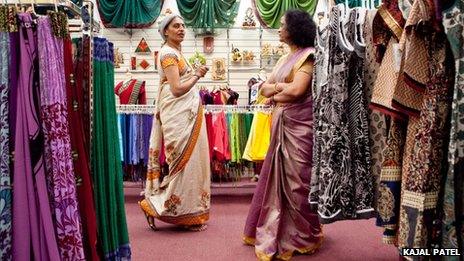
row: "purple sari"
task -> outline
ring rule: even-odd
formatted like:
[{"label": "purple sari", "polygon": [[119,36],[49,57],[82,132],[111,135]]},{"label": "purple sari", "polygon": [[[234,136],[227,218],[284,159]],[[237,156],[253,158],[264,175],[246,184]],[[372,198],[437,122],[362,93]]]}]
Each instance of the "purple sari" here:
[{"label": "purple sari", "polygon": [[18,61],[12,60],[12,69],[19,65],[18,76],[14,77],[16,86],[11,85],[16,100],[11,104],[15,110],[15,118],[13,128],[14,132],[14,158],[13,171],[14,175],[13,200],[13,239],[12,250],[13,260],[45,260],[56,261],[60,260],[54,229],[46,183],[43,153],[43,134],[40,128],[41,124],[39,115],[40,111],[39,90],[39,79],[37,47],[37,36],[31,15],[27,13],[22,13],[18,15],[21,25],[18,38],[11,43],[20,51],[17,56]]},{"label": "purple sari", "polygon": [[49,185],[49,193],[52,200],[51,205],[54,213],[57,241],[62,260],[85,260],[82,238],[80,217],[77,200],[74,168],[72,159],[69,129],[69,120],[67,110],[65,73],[64,68],[63,40],[57,38],[52,34],[51,21],[49,17],[40,17],[38,21],[38,48],[40,71],[42,128],[44,133],[45,146],[44,151],[45,169]]},{"label": "purple sari", "polygon": [[[273,114],[271,132],[271,143],[262,168],[259,181],[255,192],[245,226],[244,237],[245,243],[255,246],[255,252],[259,259],[269,260],[273,257],[284,259],[289,259],[295,251],[301,253],[312,253],[320,247],[322,239],[322,232],[317,215],[311,211],[307,198],[309,193],[309,185],[311,177],[313,137],[312,104],[312,97],[309,93],[296,102],[277,107]],[[313,52],[312,47],[298,51],[287,59],[281,59],[271,77],[269,82],[292,82],[295,74]]]}]

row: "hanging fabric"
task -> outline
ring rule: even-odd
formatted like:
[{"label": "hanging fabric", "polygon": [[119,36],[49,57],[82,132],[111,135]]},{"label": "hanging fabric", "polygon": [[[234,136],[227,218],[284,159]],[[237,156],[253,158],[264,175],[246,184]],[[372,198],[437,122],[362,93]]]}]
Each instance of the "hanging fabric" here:
[{"label": "hanging fabric", "polygon": [[260,112],[259,111],[255,113],[252,121],[250,129],[251,129],[243,154],[242,158],[251,161],[263,161],[265,158],[269,148],[271,137],[271,125],[272,115],[268,113]]},{"label": "hanging fabric", "polygon": [[105,27],[126,28],[145,28],[149,27],[153,24],[160,14],[162,2],[162,0],[97,0],[97,3],[100,16]]},{"label": "hanging fabric", "polygon": [[[370,169],[370,150],[368,136],[368,118],[367,103],[364,96],[363,75],[363,67],[365,46],[358,44],[360,35],[356,34],[356,22],[357,10],[353,9],[351,14],[347,13],[347,8],[340,4],[333,7],[330,14],[329,33],[325,43],[317,43],[327,47],[328,56],[323,57],[328,59],[327,68],[327,86],[323,89],[317,86],[315,104],[320,106],[315,112],[315,142],[314,147],[315,159],[313,168],[310,197],[310,202],[314,208],[317,208],[321,223],[329,223],[346,219],[357,219],[370,218],[374,214],[372,206],[373,197],[372,176]],[[344,30],[342,20],[345,15],[350,18]],[[318,79],[318,84],[324,85],[325,72],[322,79]],[[317,61],[321,64],[325,64],[324,61]]]},{"label": "hanging fabric", "polygon": [[[11,249],[12,239],[11,235],[12,231],[12,211],[11,207],[12,199],[11,174],[9,165],[10,161],[10,141],[9,143],[10,135],[8,118],[9,116],[9,67],[10,57],[9,52],[10,44],[9,33],[7,32],[6,19],[2,22],[0,19],[0,23],[4,22],[4,26],[0,26],[0,235],[2,235],[2,239],[0,239],[0,260],[11,260]],[[0,16],[4,15],[7,11],[7,7],[0,6]]]},{"label": "hanging fabric", "polygon": [[[387,135],[386,128],[386,122],[385,115],[377,111],[369,110],[369,134],[371,150],[371,172],[375,179],[374,198],[373,207],[377,210],[378,195],[381,169],[383,159],[382,152],[386,145],[386,139]],[[373,45],[373,20],[376,15],[377,9],[367,10],[367,12],[362,29],[364,40],[366,44],[364,75],[365,92],[368,104],[371,102],[373,87],[379,72],[380,63],[376,59],[375,47]]]},{"label": "hanging fabric", "polygon": [[204,0],[200,1],[194,0],[177,0],[179,10],[187,26],[193,28],[196,34],[213,34],[216,28],[227,28],[233,25],[238,11],[240,0],[224,0],[220,1],[212,0]]},{"label": "hanging fabric", "polygon": [[51,18],[42,16],[38,21],[38,46],[40,77],[40,86],[42,125],[45,147],[44,151],[45,169],[49,187],[49,195],[52,200],[51,206],[54,212],[56,232],[59,250],[62,259],[70,259],[81,260],[85,259],[82,242],[80,215],[78,209],[74,171],[72,161],[68,120],[66,108],[66,86],[64,74],[63,45],[63,40],[53,35]]},{"label": "hanging fabric", "polygon": [[377,225],[384,227],[383,242],[389,244],[393,244],[397,243],[396,236],[398,230],[399,214],[399,208],[401,192],[402,162],[407,125],[401,115],[397,115],[396,110],[390,106],[392,93],[391,92],[398,79],[398,73],[395,67],[393,52],[394,45],[398,45],[402,34],[405,21],[401,12],[398,7],[398,1],[394,0],[386,0],[379,8],[372,22],[372,43],[375,47],[375,56],[380,65],[371,92],[370,108],[375,111],[380,115],[394,115],[389,124],[386,124],[387,130],[387,137],[385,141],[386,145],[383,150],[379,183],[377,209],[378,209]]},{"label": "hanging fabric", "polygon": [[[445,168],[446,156],[444,152],[448,150],[449,120],[448,114],[451,110],[452,90],[454,86],[454,66],[452,54],[444,32],[440,17],[436,16],[434,4],[427,0],[415,0],[405,27],[406,41],[403,53],[402,67],[404,71],[403,77],[405,84],[396,86],[397,95],[393,98],[398,101],[401,100],[396,98],[406,94],[403,90],[408,88],[413,89],[412,93],[423,92],[422,97],[416,94],[416,99],[420,99],[420,112],[419,117],[410,116],[406,144],[406,156],[403,161],[402,188],[398,242],[399,247],[408,248],[427,248],[439,243],[437,236],[439,229],[435,221],[438,217],[438,203],[441,184]],[[424,72],[420,70],[418,65],[422,63],[422,57],[426,58],[426,70],[428,74],[425,82],[416,81],[411,83],[407,78],[420,79]],[[416,105],[407,99],[402,99],[406,102],[401,104],[403,108],[412,108]],[[418,53],[420,44],[424,46],[424,55]],[[410,133],[412,124],[416,126],[416,132]],[[420,90],[421,85],[426,88]]]},{"label": "hanging fabric", "polygon": [[70,127],[69,126],[75,175],[76,179],[77,194],[79,205],[79,210],[81,217],[83,236],[83,243],[86,260],[99,260],[97,249],[97,225],[90,171],[90,160],[86,148],[83,125],[81,114],[82,107],[78,98],[82,91],[76,84],[72,58],[72,43],[68,36],[64,41],[64,65],[66,81],[67,110],[68,114]]},{"label": "hanging fabric", "polygon": [[61,260],[55,235],[55,227],[53,223],[45,174],[43,153],[44,149],[43,140],[44,136],[41,128],[40,115],[39,78],[39,67],[36,27],[32,27],[33,21],[30,13],[19,13],[19,19],[22,30],[18,31],[20,36],[9,43],[13,48],[22,50],[16,60],[12,60],[12,68],[17,67],[15,63],[19,61],[19,67],[17,79],[17,93],[14,94],[16,99],[12,109],[16,111],[15,129],[14,160],[13,215],[13,255],[16,260]]},{"label": "hanging fabric", "polygon": [[130,258],[131,254],[128,235],[125,212],[122,173],[120,162],[121,158],[118,137],[115,97],[113,90],[114,86],[113,44],[102,38],[94,38],[94,44],[95,48],[94,59],[94,105],[93,116],[94,123],[92,143],[92,165],[95,202],[97,213],[98,233],[103,252],[105,259],[116,260]]},{"label": "hanging fabric", "polygon": [[449,167],[445,187],[443,207],[444,206],[443,216],[442,248],[455,248],[459,249],[459,253],[463,253],[464,249],[464,233],[462,220],[464,220],[464,52],[463,48],[464,42],[464,26],[462,22],[464,19],[464,0],[457,0],[455,5],[445,11],[444,19],[443,23],[446,30],[449,41],[454,54],[456,72],[451,117],[451,128],[449,150],[448,155]]},{"label": "hanging fabric", "polygon": [[317,4],[318,0],[252,0],[253,6],[255,10],[256,15],[260,22],[263,27],[275,28],[276,29],[280,27],[280,20],[282,16],[287,10],[292,9],[297,9],[302,10],[308,12],[312,17],[316,9]]}]

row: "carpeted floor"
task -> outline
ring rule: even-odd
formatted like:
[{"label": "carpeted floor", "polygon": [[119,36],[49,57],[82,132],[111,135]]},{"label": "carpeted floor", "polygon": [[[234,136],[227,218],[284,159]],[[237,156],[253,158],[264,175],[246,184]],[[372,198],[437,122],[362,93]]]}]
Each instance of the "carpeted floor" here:
[{"label": "carpeted floor", "polygon": [[[126,188],[126,212],[133,260],[137,261],[142,260],[183,261],[187,260],[218,261],[239,261],[256,260],[254,253],[254,248],[243,244],[241,238],[243,229],[252,195],[235,193],[223,193],[219,195],[213,195],[210,220],[206,231],[200,232],[181,231],[172,225],[156,221],[160,231],[154,232],[148,228],[145,218],[138,206],[140,188]],[[338,222],[324,226],[325,241],[321,249],[313,255],[307,256],[296,256],[291,260],[342,260],[347,261],[366,260],[398,260],[398,253],[393,246],[385,245],[381,242],[381,229],[375,226],[375,219],[366,220]]]}]

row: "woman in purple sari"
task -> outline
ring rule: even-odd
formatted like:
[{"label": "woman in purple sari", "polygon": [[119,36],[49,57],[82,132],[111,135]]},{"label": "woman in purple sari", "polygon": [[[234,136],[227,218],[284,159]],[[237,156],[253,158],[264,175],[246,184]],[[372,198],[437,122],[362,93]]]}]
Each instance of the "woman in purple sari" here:
[{"label": "woman in purple sari", "polygon": [[289,260],[295,252],[306,254],[312,253],[320,247],[323,238],[321,227],[317,215],[311,211],[308,201],[309,187],[311,177],[313,132],[311,85],[314,59],[314,42],[316,31],[316,26],[307,12],[292,10],[286,12],[282,18],[279,33],[280,40],[290,47],[290,53],[280,59],[269,78],[261,87],[261,94],[271,99],[276,105],[272,120],[271,143],[261,171],[260,177],[246,222],[243,241],[247,244],[255,246],[255,251],[259,260],[270,260],[274,258]]}]

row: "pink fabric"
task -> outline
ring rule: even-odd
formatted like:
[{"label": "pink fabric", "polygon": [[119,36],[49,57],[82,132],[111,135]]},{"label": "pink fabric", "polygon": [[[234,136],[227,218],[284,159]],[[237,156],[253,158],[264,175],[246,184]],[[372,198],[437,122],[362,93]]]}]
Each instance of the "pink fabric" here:
[{"label": "pink fabric", "polygon": [[71,149],[71,145],[68,122],[69,122],[67,110],[64,69],[63,40],[55,37],[52,33],[50,17],[41,17],[38,21],[38,42],[41,85],[41,101],[42,127],[45,139],[45,168],[49,186],[50,195],[52,199],[52,209],[54,213],[57,238],[61,259],[66,260],[85,260],[82,237],[82,230],[77,200],[75,178]]},{"label": "pink fabric", "polygon": [[229,140],[228,129],[226,125],[225,112],[221,112],[213,115],[214,138],[213,154],[213,158],[222,161],[226,161],[231,159],[231,155],[229,145]]},{"label": "pink fabric", "polygon": [[[317,214],[310,210],[308,199],[311,176],[313,136],[312,105],[312,97],[308,94],[299,101],[282,107],[277,107],[273,113],[271,132],[271,143],[264,162],[245,226],[244,232],[247,244],[254,238],[255,252],[270,258],[274,256],[282,257],[294,251],[311,253],[320,246],[322,239],[322,231]],[[279,82],[284,82],[287,75],[298,59],[306,59],[308,52],[300,50],[287,60],[277,71],[274,78]]]}]

